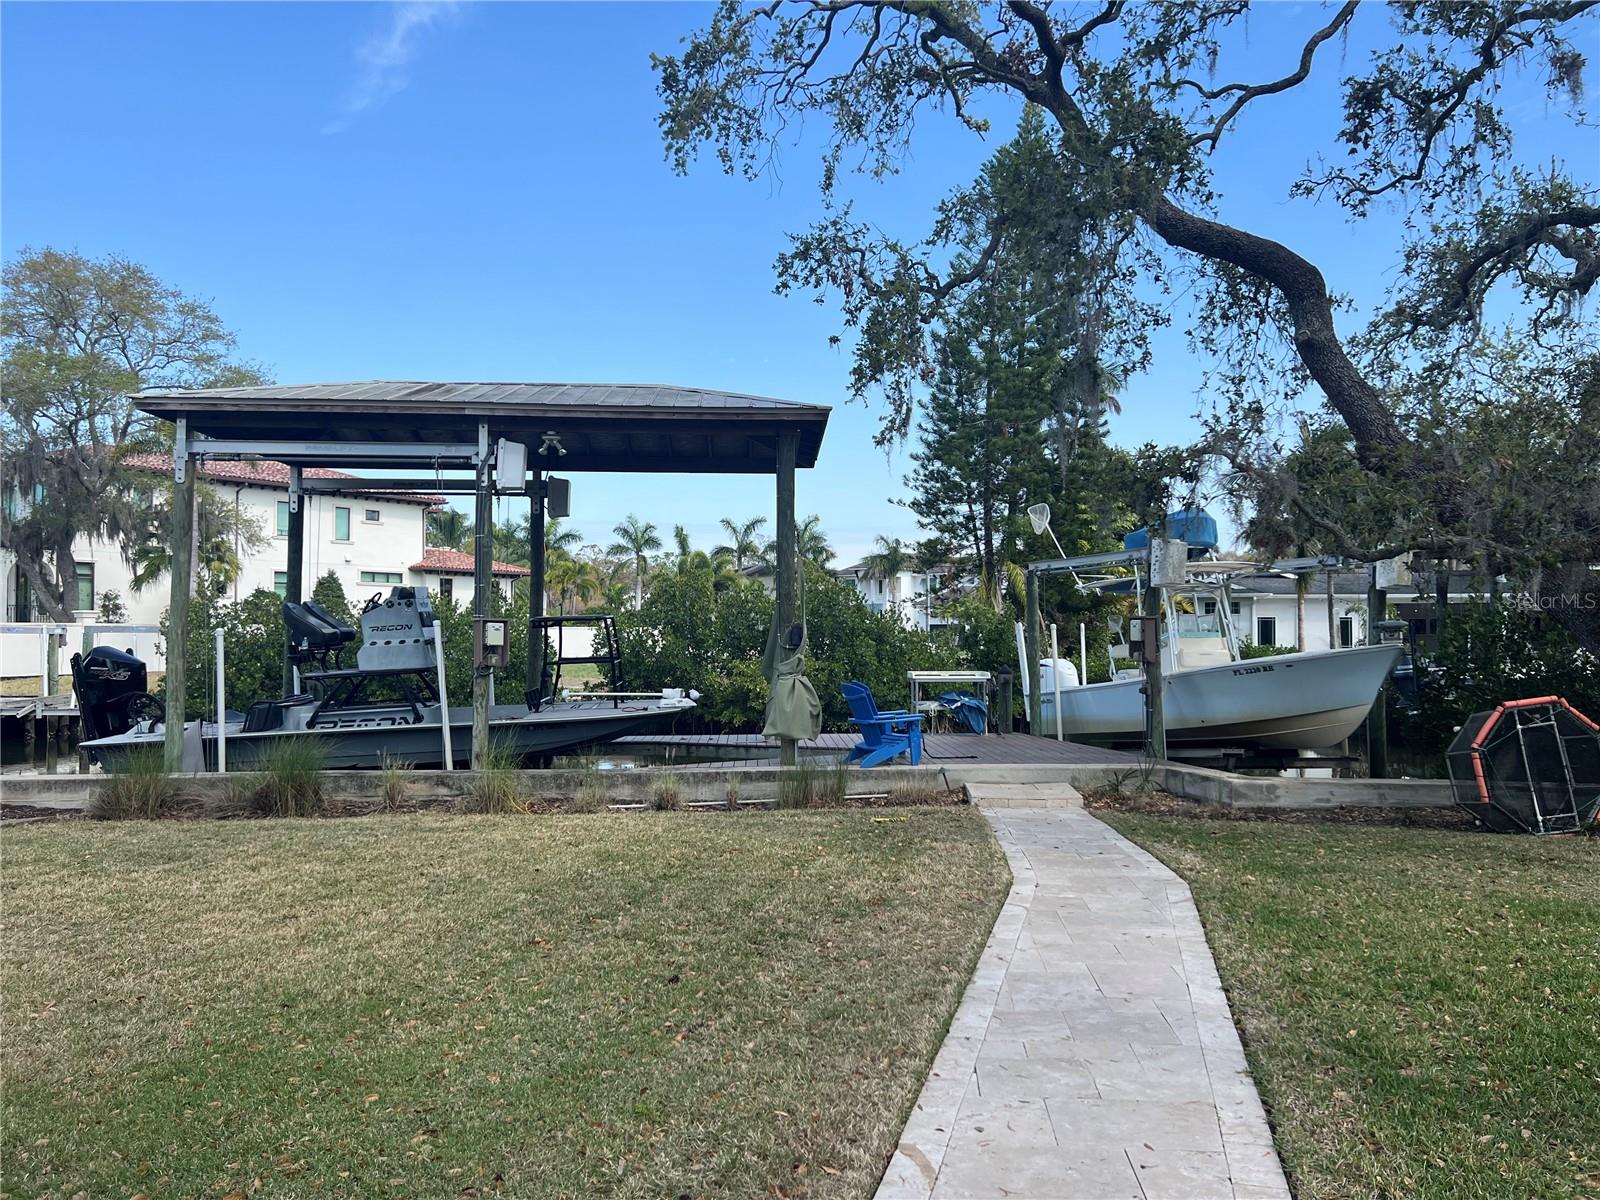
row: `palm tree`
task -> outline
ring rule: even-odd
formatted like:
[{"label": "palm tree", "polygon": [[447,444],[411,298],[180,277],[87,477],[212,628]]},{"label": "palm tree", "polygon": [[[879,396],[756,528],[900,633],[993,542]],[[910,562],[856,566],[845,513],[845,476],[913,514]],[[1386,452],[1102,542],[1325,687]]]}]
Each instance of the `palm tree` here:
[{"label": "palm tree", "polygon": [[558,612],[565,613],[570,598],[575,612],[586,601],[591,601],[603,594],[601,574],[592,562],[567,556],[552,564],[547,573],[547,581],[555,590],[558,601]]},{"label": "palm tree", "polygon": [[428,511],[426,517],[426,532],[428,545],[447,549],[464,550],[472,534],[472,522],[463,511],[449,507],[438,507]]},{"label": "palm tree", "polygon": [[823,567],[827,566],[834,556],[834,551],[828,543],[820,525],[820,516],[812,514],[796,527],[796,548],[798,557],[803,561],[809,561]]},{"label": "palm tree", "polygon": [[691,565],[694,552],[692,549],[690,539],[685,527],[680,524],[674,526],[673,534],[677,558],[676,566],[679,573],[685,573]]},{"label": "palm tree", "polygon": [[[268,538],[257,520],[206,485],[197,490],[191,569],[198,584],[202,580],[212,594],[221,595],[240,575],[244,561],[267,544]],[[137,594],[167,575],[171,564],[170,504],[157,503],[143,511],[147,526],[143,535],[126,554],[128,565],[133,568],[130,589]]]},{"label": "palm tree", "polygon": [[683,526],[679,525],[673,529],[677,555],[676,570],[680,576],[699,574],[709,577],[714,591],[721,593],[731,586],[737,576],[732,555],[727,547],[717,546],[709,556],[705,551],[692,548],[689,537]]},{"label": "palm tree", "polygon": [[563,529],[559,518],[553,518],[546,521],[544,532],[545,548],[547,562],[571,555],[571,549],[582,542],[582,534],[574,529]]},{"label": "palm tree", "polygon": [[[819,516],[813,513],[796,526],[796,557],[802,562],[808,561],[825,568],[835,555],[821,529]],[[756,560],[771,568],[776,562],[776,540],[768,540]]]},{"label": "palm tree", "polygon": [[869,578],[885,579],[889,581],[889,591],[891,602],[899,600],[899,574],[910,565],[912,556],[900,538],[887,538],[880,534],[875,540],[878,550],[864,558],[862,564]]},{"label": "palm tree", "polygon": [[761,552],[762,544],[758,537],[759,530],[767,523],[767,518],[758,516],[741,523],[722,517],[720,524],[728,535],[730,543],[714,547],[713,554],[725,554],[731,558],[735,571],[742,571],[748,562],[754,561]]},{"label": "palm tree", "polygon": [[642,583],[646,568],[646,556],[649,552],[661,549],[662,545],[653,523],[641,522],[635,514],[629,514],[625,521],[615,526],[613,532],[618,540],[608,548],[608,553],[625,557],[631,556],[634,564],[634,609],[642,608]]},{"label": "palm tree", "polygon": [[531,558],[529,546],[529,530],[530,518],[525,515],[494,526],[492,555],[495,560],[526,566],[531,565]]}]

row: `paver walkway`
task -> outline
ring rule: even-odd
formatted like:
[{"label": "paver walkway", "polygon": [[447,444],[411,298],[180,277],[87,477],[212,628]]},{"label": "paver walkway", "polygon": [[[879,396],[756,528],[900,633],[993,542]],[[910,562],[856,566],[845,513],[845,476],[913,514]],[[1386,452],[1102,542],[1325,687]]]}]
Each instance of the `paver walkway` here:
[{"label": "paver walkway", "polygon": [[[1072,789],[1054,785],[1049,808],[989,807],[986,812],[1010,861],[1015,883],[876,1196],[881,1200],[1019,1197],[1046,1200],[1289,1200],[1286,1181],[1187,885],[1157,860],[1085,812]],[[1025,798],[1006,794],[992,799],[1014,806]]]}]

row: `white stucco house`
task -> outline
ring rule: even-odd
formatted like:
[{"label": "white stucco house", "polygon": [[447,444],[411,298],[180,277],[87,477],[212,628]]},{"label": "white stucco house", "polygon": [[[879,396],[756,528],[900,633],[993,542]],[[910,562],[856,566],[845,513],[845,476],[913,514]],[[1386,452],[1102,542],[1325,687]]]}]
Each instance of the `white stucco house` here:
[{"label": "white stucco house", "polygon": [[[1242,579],[1233,585],[1231,623],[1239,639],[1260,646],[1273,646],[1294,649],[1299,647],[1298,609],[1295,580],[1291,578]],[[1332,648],[1364,645],[1366,620],[1367,574],[1364,570],[1334,573]],[[1310,575],[1305,600],[1305,651],[1324,651],[1331,648],[1325,576]],[[1204,612],[1214,611],[1216,600],[1202,600]]]},{"label": "white stucco house", "polygon": [[[474,563],[472,554],[452,549],[426,547],[420,560],[408,567],[407,582],[427,587],[434,597],[451,599],[458,608],[471,608],[474,596]],[[509,598],[514,580],[531,576],[530,568],[496,561],[493,565],[496,586],[503,598]]]},{"label": "white stucco house", "polygon": [[908,567],[890,576],[875,574],[863,561],[831,571],[836,578],[852,586],[872,612],[893,614],[908,628],[927,631],[950,624],[937,611],[939,593],[950,583],[955,571],[954,566],[944,565],[925,571]]},{"label": "white stucco house", "polygon": [[[1239,582],[1234,585],[1232,622],[1240,639],[1264,646],[1299,648],[1298,608],[1294,578],[1258,578]],[[1333,649],[1366,644],[1368,570],[1334,571],[1332,583]],[[1387,589],[1387,600],[1392,610],[1410,623],[1412,641],[1420,647],[1431,647],[1437,633],[1437,611],[1430,580],[1415,580],[1407,569],[1398,584]],[[1330,649],[1328,581],[1324,573],[1312,573],[1306,577],[1304,650],[1317,651]],[[1466,572],[1451,573],[1447,597],[1452,605],[1483,598]]]},{"label": "white stucco house", "polygon": [[[372,595],[399,584],[424,586],[461,606],[473,603],[472,555],[428,546],[426,512],[445,501],[439,496],[374,490],[358,476],[326,469],[305,468],[306,478],[350,481],[350,489],[302,496],[306,508],[303,588],[308,597],[317,580],[330,571],[338,576],[348,599],[356,610]],[[288,466],[273,461],[215,461],[202,464],[201,477],[213,492],[265,535],[265,543],[255,550],[239,547],[241,569],[226,598],[236,602],[259,588],[283,594],[287,584]],[[74,626],[68,629],[61,665],[82,644],[82,625],[98,623],[101,603],[108,591],[116,591],[131,625],[157,625],[169,601],[169,585],[165,576],[136,592],[132,586],[133,572],[116,543],[81,537],[76,546]],[[30,599],[25,576],[17,570],[14,553],[0,550],[6,624],[42,621]],[[0,635],[0,676],[13,677],[39,674],[38,638],[19,634]],[[158,638],[151,634],[114,636],[117,644],[132,647],[154,670],[164,667]],[[139,454],[126,460],[129,465],[158,476],[171,473],[171,459],[161,454]],[[495,583],[507,596],[515,579],[530,574],[527,567],[495,562]]]}]

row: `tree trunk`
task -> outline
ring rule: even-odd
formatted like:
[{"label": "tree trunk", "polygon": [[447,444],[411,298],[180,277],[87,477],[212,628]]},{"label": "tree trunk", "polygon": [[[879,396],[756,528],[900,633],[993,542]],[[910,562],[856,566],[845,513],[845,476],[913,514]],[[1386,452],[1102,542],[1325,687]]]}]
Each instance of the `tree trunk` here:
[{"label": "tree trunk", "polygon": [[[64,585],[59,586],[42,571],[37,564],[28,560],[19,551],[17,559],[17,569],[28,581],[33,608],[43,610],[42,614],[36,612],[29,614],[36,620],[42,618],[50,621],[71,622],[73,618],[72,612],[66,603],[66,590]],[[60,569],[58,556],[58,574]]]},{"label": "tree trunk", "polygon": [[1306,603],[1308,587],[1307,579],[1304,574],[1296,575],[1296,647],[1298,651],[1304,652],[1306,648]]},{"label": "tree trunk", "polygon": [[1282,244],[1181,210],[1163,195],[1144,205],[1139,215],[1166,243],[1236,267],[1273,285],[1285,298],[1294,327],[1294,342],[1299,357],[1350,430],[1361,465],[1381,473],[1403,468],[1410,459],[1408,442],[1394,416],[1373,387],[1350,360],[1335,329],[1332,304],[1323,275],[1317,267]]}]

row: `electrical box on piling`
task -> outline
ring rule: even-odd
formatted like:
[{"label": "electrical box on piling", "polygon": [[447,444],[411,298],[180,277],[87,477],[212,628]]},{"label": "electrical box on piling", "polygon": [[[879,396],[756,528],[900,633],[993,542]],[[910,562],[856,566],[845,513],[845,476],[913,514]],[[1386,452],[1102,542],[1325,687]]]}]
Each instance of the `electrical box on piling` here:
[{"label": "electrical box on piling", "polygon": [[474,618],[474,667],[481,669],[496,669],[506,666],[509,651],[506,620],[494,618]]}]

